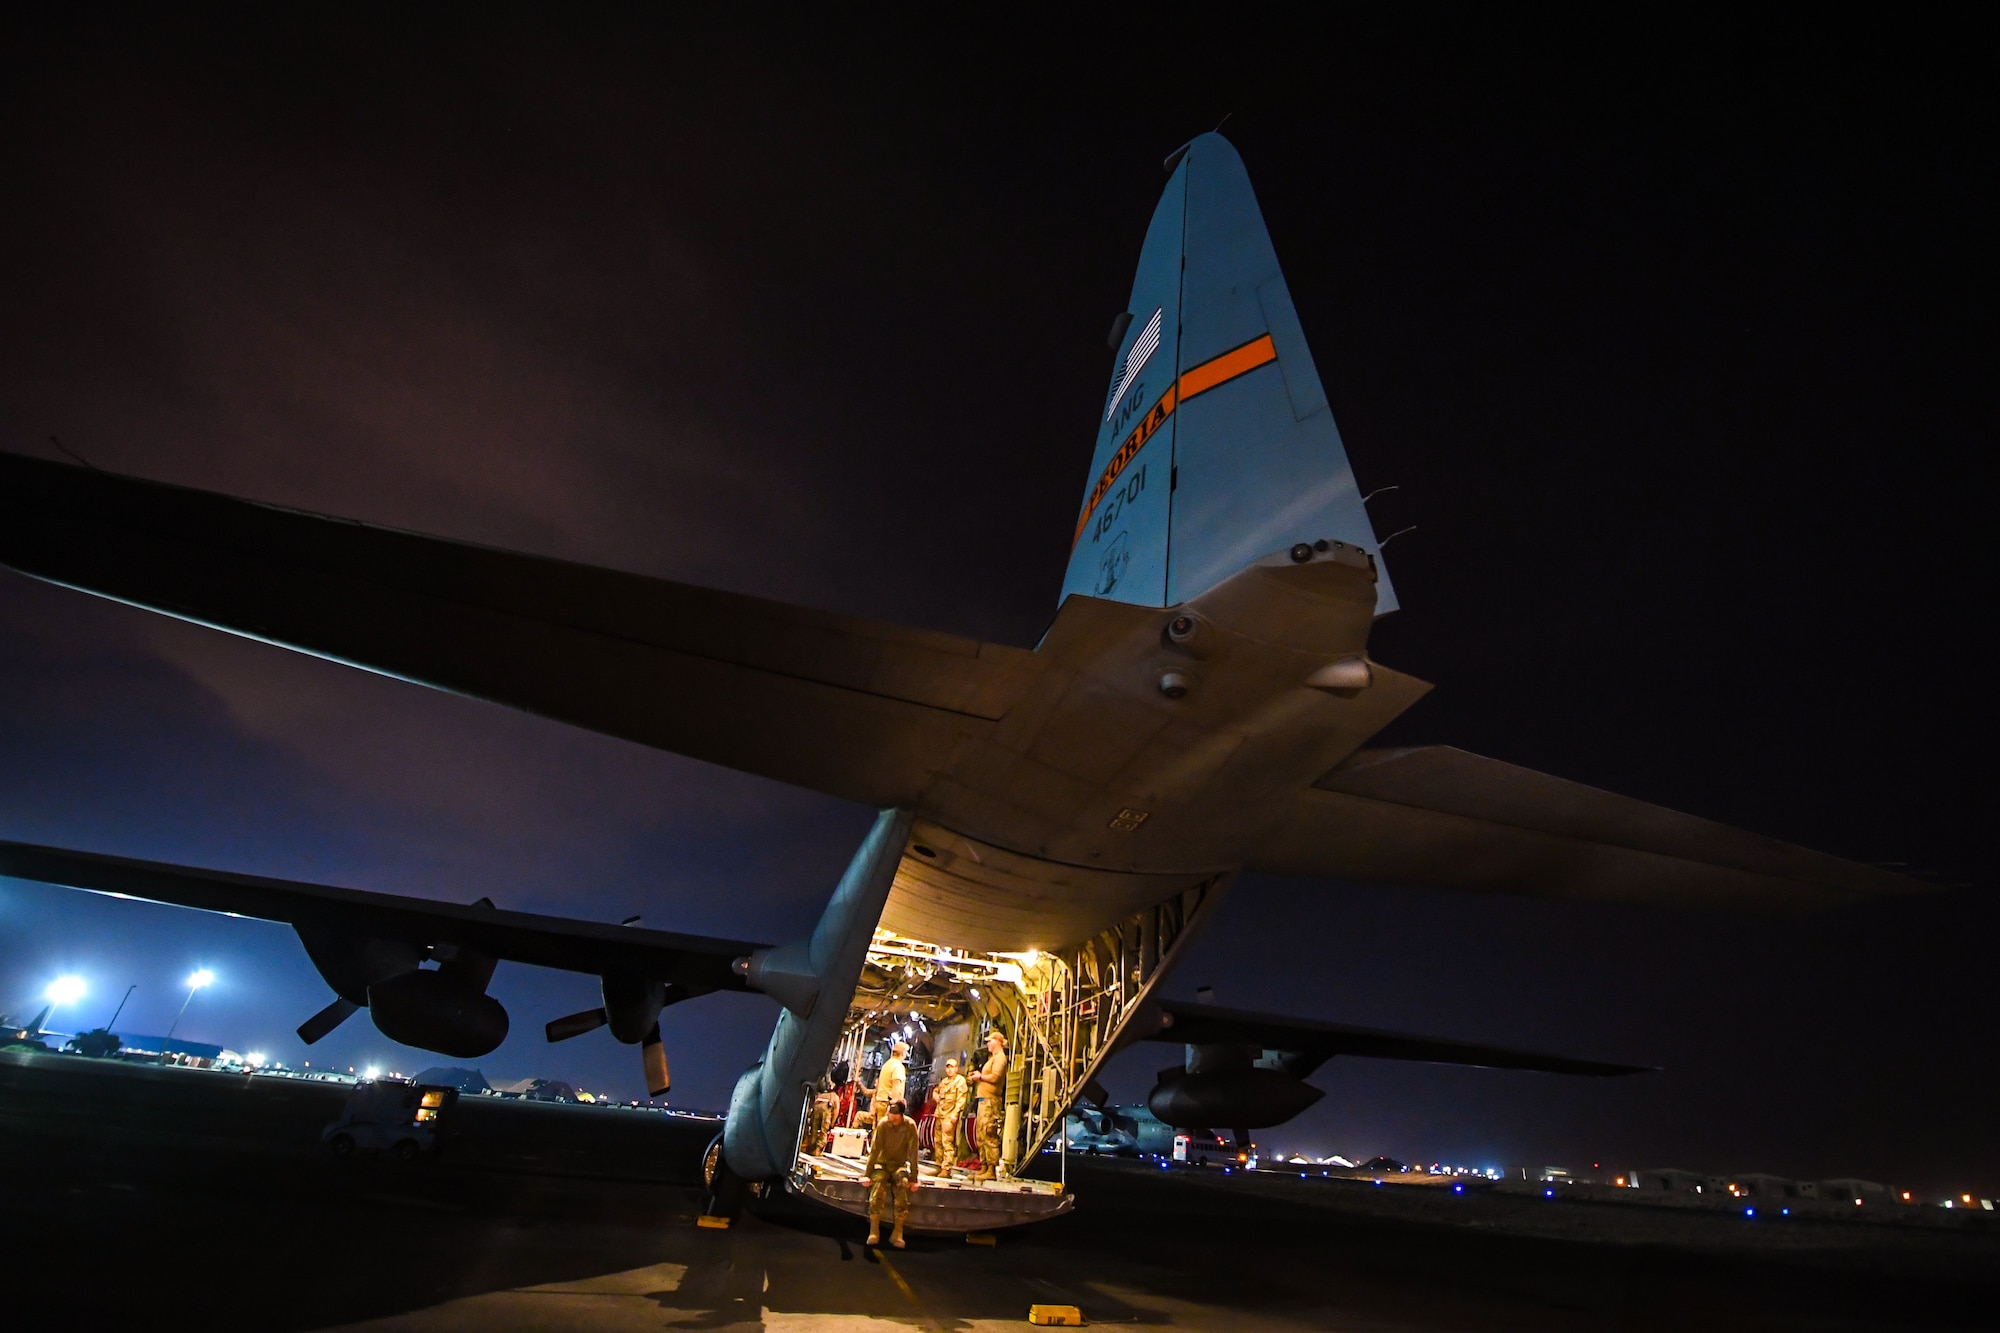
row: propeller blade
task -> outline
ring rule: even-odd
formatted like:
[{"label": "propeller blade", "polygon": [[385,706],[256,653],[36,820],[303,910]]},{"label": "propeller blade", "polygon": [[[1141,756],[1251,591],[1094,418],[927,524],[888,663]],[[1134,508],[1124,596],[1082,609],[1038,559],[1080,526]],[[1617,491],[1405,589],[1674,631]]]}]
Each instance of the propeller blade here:
[{"label": "propeller blade", "polygon": [[649,1096],[665,1096],[671,1087],[670,1073],[659,1026],[656,1022],[643,1040],[641,1052],[643,1069]]},{"label": "propeller blade", "polygon": [[359,1010],[360,1006],[343,998],[336,999],[297,1028],[297,1034],[306,1045],[313,1045],[326,1036]]},{"label": "propeller blade", "polygon": [[545,1025],[546,1040],[551,1043],[563,1041],[592,1031],[608,1023],[608,1016],[605,1008],[599,1007],[552,1020]]}]

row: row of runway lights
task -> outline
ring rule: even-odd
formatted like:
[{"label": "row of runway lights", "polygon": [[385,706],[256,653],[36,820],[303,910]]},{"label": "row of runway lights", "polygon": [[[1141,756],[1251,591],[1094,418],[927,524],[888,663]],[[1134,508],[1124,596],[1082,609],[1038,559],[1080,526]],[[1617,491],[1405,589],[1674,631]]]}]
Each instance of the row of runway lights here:
[{"label": "row of runway lights", "polygon": [[[1452,1194],[1460,1196],[1465,1195],[1465,1185],[1461,1182],[1452,1184]],[[1755,1206],[1746,1206],[1743,1210],[1744,1217],[1753,1219],[1758,1215]],[[1557,1198],[1557,1192],[1553,1187],[1544,1189],[1543,1194],[1545,1199],[1553,1200]],[[1173,1163],[1170,1159],[1159,1157],[1158,1162],[1162,1170],[1170,1169]],[[1468,1172],[1483,1178],[1497,1178],[1497,1173],[1477,1171]],[[1778,1211],[1780,1216],[1789,1217],[1790,1211],[1789,1206],[1781,1206]],[[1385,1185],[1384,1179],[1376,1177],[1370,1183],[1378,1187]],[[1311,1173],[1303,1171],[1299,1173],[1299,1179],[1311,1179]],[[1323,1170],[1318,1174],[1323,1178],[1331,1178],[1331,1172]],[[1966,1194],[1963,1201],[1968,1205],[1973,1202],[1972,1196]],[[1231,1174],[1235,1168],[1223,1167],[1223,1174]],[[1954,1206],[1953,1201],[1946,1201],[1942,1206],[1949,1209]],[[1863,1200],[1855,1199],[1856,1204],[1860,1205]],[[1909,1196],[1906,1192],[1903,1199],[1908,1200]]]}]

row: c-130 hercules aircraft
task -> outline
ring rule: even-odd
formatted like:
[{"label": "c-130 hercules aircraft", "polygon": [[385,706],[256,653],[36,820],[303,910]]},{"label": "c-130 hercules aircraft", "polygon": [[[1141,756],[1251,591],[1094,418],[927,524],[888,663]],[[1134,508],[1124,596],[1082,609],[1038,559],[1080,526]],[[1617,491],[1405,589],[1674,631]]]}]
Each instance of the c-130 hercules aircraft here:
[{"label": "c-130 hercules aircraft", "polygon": [[1627,901],[1796,908],[1924,887],[1905,878],[1446,747],[1372,749],[1367,742],[1431,687],[1368,656],[1370,625],[1398,602],[1241,159],[1218,133],[1176,151],[1113,342],[1116,355],[1056,619],[1030,650],[370,526],[13,455],[0,455],[0,560],[25,575],[877,807],[881,812],[809,939],[773,947],[0,842],[0,874],[291,923],[337,999],[299,1031],[311,1043],[363,1006],[393,1040],[461,1057],[483,1055],[505,1038],[507,1014],[485,991],[499,959],[599,975],[604,1006],[548,1024],[551,1041],[602,1027],[643,1048],[649,1089],[666,1090],[662,1008],[713,991],[763,991],[784,1005],[764,1056],[736,1084],[720,1146],[719,1181],[783,1182],[851,1210],[862,1206],[852,1162],[827,1154],[834,1069],[865,1070],[891,1032],[910,1035],[917,1065],[971,1052],[995,1029],[1012,1044],[998,1182],[969,1181],[940,1144],[912,1224],[966,1230],[1066,1210],[1067,1194],[1017,1177],[1079,1099],[1103,1101],[1095,1075],[1115,1052],[1144,1039],[1183,1046],[1148,1102],[1170,1124],[1247,1130],[1286,1121],[1321,1096],[1304,1078],[1339,1053],[1588,1074],[1633,1073],[1632,1068],[1219,1009],[1159,997],[1160,985],[1239,871]]}]

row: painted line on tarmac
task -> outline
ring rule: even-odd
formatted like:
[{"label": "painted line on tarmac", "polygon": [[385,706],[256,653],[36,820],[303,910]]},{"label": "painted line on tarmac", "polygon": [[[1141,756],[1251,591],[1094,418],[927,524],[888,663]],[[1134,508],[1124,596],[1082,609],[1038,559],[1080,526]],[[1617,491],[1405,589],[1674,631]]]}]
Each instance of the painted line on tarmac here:
[{"label": "painted line on tarmac", "polygon": [[929,1326],[935,1330],[942,1330],[945,1326],[924,1305],[905,1278],[889,1261],[888,1256],[879,1249],[874,1249],[874,1254],[879,1264],[890,1276],[898,1288]]}]

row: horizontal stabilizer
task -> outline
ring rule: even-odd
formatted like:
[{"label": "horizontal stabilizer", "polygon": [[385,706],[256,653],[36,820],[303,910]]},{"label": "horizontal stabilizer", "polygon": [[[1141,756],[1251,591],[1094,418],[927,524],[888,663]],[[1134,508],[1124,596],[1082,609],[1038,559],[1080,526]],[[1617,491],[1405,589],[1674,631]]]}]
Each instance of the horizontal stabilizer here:
[{"label": "horizontal stabilizer", "polygon": [[[350,889],[279,880],[0,840],[0,875],[108,894],[290,924],[364,939],[402,941],[422,948],[448,944],[492,958],[601,976],[630,976],[677,984],[691,992],[748,989],[731,965],[764,945]],[[325,1021],[327,1031],[347,1016],[330,1008],[313,1021]]]},{"label": "horizontal stabilizer", "polygon": [[1194,1046],[1237,1045],[1258,1048],[1280,1055],[1284,1071],[1302,1079],[1327,1060],[1340,1055],[1589,1076],[1618,1076],[1655,1071],[1654,1067],[1592,1061],[1510,1049],[1483,1044],[1419,1036],[1221,1008],[1215,1006],[1169,1000],[1157,1002],[1160,1024],[1146,1039]]},{"label": "horizontal stabilizer", "polygon": [[35,577],[253,638],[879,807],[907,802],[966,738],[984,735],[1041,668],[1029,651],[786,605],[768,600],[408,533],[8,454],[0,454],[0,563]]},{"label": "horizontal stabilizer", "polygon": [[1403,749],[1363,749],[1301,794],[1252,864],[1265,872],[1540,896],[1776,911],[1828,906],[1876,895],[1929,891],[1929,884],[1446,746]]}]

